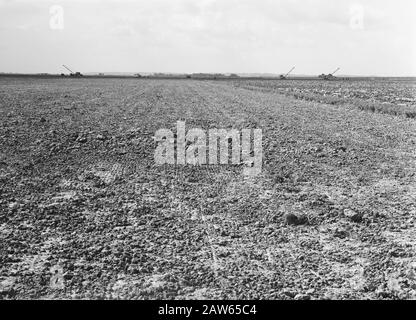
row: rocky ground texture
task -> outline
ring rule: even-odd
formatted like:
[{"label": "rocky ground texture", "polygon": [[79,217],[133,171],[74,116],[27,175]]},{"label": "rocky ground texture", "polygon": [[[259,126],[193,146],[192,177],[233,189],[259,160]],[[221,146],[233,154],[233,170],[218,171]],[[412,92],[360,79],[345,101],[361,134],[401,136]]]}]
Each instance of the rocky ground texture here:
[{"label": "rocky ground texture", "polygon": [[[97,79],[0,79],[0,299],[54,298],[193,299],[407,299],[416,298],[416,120],[403,116],[363,111],[351,104],[334,105],[316,101],[306,101],[253,85],[248,89],[233,82],[181,80]],[[263,168],[260,176],[245,177],[239,165],[191,166],[156,165],[153,158],[156,143],[153,138],[155,131],[161,128],[175,129],[177,120],[186,120],[186,128],[261,128],[263,132]]]}]

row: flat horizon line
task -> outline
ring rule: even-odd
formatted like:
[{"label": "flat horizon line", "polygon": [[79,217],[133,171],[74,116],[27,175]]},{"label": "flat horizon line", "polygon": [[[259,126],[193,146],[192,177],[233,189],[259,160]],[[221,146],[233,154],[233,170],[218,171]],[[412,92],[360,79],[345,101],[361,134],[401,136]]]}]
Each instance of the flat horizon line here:
[{"label": "flat horizon line", "polygon": [[[204,75],[211,76],[220,75],[225,76],[236,75],[242,78],[251,77],[274,78],[284,74],[284,73],[253,72],[252,73],[244,72],[239,73],[233,72],[195,72],[191,73],[181,72],[86,72],[81,74],[85,76],[102,76],[100,77],[113,76],[128,77],[135,76],[139,74],[143,76],[169,76]],[[408,78],[416,78],[416,75],[356,75],[341,74],[333,76],[336,78]],[[53,76],[70,75],[67,73],[34,72],[33,72],[0,72],[0,75],[33,76]],[[319,76],[319,74],[292,74],[286,77],[289,78],[299,78],[304,77],[309,78],[314,78]]]}]

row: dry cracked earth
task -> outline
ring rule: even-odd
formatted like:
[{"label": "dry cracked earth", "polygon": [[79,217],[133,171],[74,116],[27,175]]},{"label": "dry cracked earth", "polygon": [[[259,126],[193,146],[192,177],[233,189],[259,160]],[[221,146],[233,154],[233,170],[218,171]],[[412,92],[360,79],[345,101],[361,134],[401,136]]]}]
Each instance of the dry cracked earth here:
[{"label": "dry cracked earth", "polygon": [[[335,106],[316,102],[298,100],[275,92],[241,88],[225,81],[110,79],[25,79],[2,78],[0,85],[0,299],[371,299],[416,299],[416,120],[403,117],[360,111],[352,105]],[[186,120],[186,128],[261,128],[263,132],[263,167],[260,175],[253,177],[242,175],[242,165],[192,166],[156,165],[153,157],[157,142],[152,138],[158,128],[175,129],[177,120]]]}]

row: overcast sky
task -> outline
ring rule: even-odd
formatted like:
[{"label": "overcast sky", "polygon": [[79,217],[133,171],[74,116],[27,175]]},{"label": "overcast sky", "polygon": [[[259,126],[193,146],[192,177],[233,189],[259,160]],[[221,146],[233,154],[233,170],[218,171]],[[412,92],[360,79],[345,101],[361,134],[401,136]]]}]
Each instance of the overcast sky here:
[{"label": "overcast sky", "polygon": [[258,72],[281,73],[296,65],[295,73],[316,75],[323,72],[328,73],[341,66],[341,74],[367,75],[416,76],[416,7],[414,0],[255,0],[77,0],[58,1],[0,0],[0,72],[44,72],[59,73],[64,72],[61,65],[66,64],[77,71],[86,72],[224,72],[247,73]]}]

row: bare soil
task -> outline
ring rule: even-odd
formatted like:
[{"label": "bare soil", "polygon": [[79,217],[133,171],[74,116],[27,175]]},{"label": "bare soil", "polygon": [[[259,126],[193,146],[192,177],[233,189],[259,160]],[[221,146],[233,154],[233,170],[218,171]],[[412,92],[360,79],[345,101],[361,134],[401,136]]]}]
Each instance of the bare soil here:
[{"label": "bare soil", "polygon": [[[315,101],[305,101],[271,90],[248,88],[229,82],[183,80],[61,79],[0,78],[0,297],[6,299],[27,298],[46,299],[51,298],[206,299],[416,299],[416,120],[405,117],[359,110],[352,104],[333,105]],[[153,156],[156,145],[153,136],[157,129],[168,128],[174,131],[178,120],[186,120],[186,128],[261,128],[263,132],[263,171],[258,177],[245,177],[241,167],[232,165],[204,166],[155,166]],[[290,225],[287,215],[307,218],[303,223]]]}]

